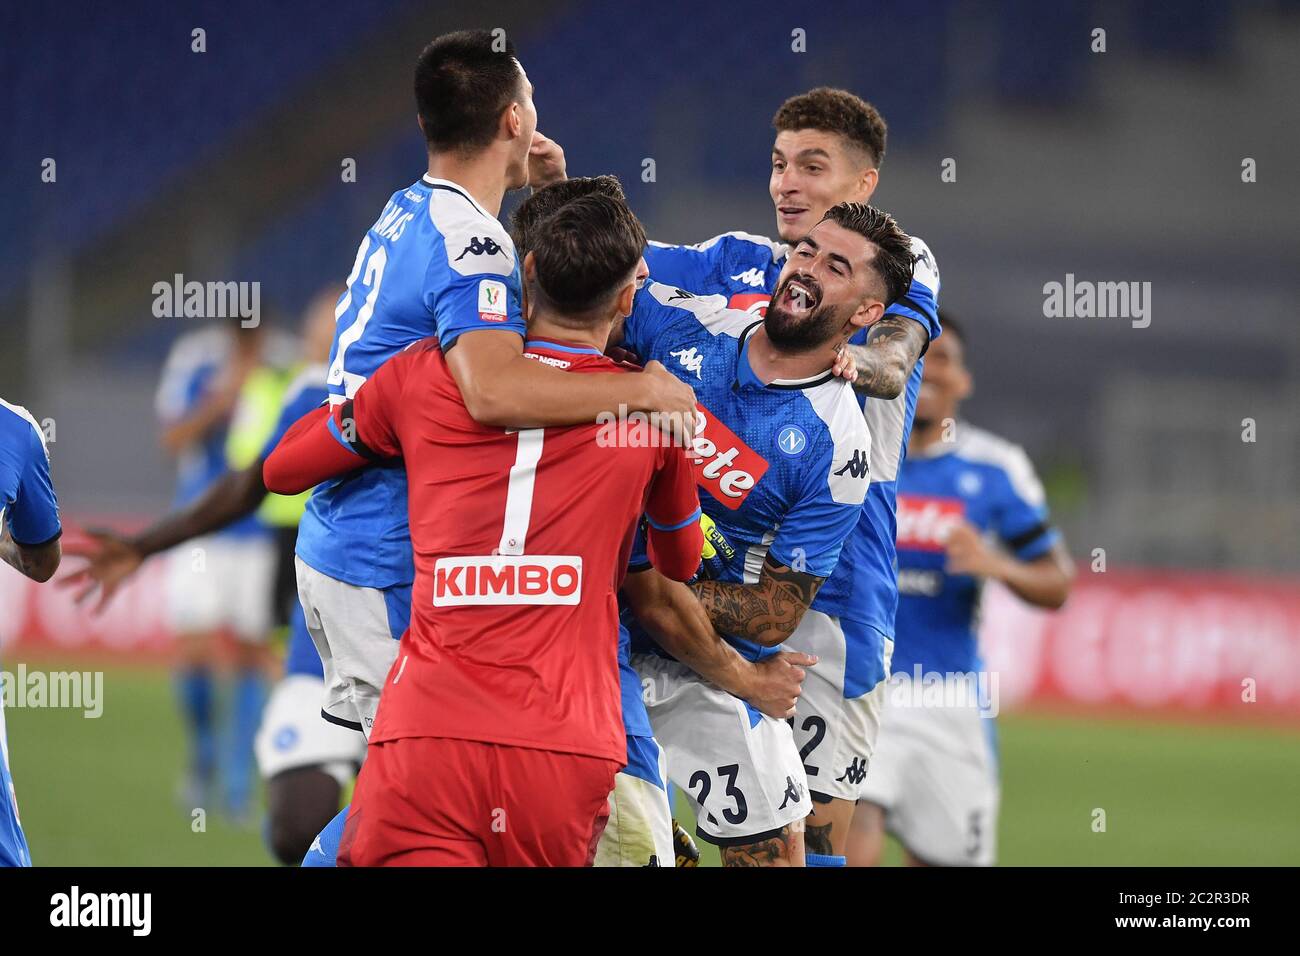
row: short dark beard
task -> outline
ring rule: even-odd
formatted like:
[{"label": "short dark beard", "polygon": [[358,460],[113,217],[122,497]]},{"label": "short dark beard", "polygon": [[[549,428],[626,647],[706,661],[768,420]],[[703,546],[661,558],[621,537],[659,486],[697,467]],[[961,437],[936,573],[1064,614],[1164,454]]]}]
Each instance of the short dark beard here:
[{"label": "short dark beard", "polygon": [[776,348],[785,353],[803,353],[832,342],[843,323],[837,319],[835,307],[827,305],[820,306],[801,319],[797,319],[777,303],[775,297],[769,304],[765,314],[764,327],[768,338]]}]

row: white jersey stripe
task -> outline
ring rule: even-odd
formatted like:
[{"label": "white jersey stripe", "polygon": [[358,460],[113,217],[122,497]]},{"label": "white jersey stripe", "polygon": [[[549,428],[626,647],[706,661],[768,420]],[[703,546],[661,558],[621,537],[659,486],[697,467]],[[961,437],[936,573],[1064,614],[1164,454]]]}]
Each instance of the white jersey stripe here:
[{"label": "white jersey stripe", "polygon": [[537,465],[542,453],[544,434],[544,429],[526,429],[518,432],[518,448],[516,461],[510,470],[505,511],[505,519],[498,553],[505,555],[521,555],[525,553],[525,545],[530,521]]}]

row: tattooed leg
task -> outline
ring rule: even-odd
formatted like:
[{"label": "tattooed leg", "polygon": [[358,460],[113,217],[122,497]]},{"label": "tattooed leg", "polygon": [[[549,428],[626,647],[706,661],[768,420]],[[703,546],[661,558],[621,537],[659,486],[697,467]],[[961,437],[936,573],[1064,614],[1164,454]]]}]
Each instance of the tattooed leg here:
[{"label": "tattooed leg", "polygon": [[776,836],[751,844],[722,847],[723,866],[731,867],[804,867],[804,836],[802,827],[798,823],[785,826]]},{"label": "tattooed leg", "polygon": [[813,808],[807,819],[807,852],[830,856],[842,856],[846,854],[855,806],[855,801],[835,798],[823,803],[815,796],[811,804]]}]

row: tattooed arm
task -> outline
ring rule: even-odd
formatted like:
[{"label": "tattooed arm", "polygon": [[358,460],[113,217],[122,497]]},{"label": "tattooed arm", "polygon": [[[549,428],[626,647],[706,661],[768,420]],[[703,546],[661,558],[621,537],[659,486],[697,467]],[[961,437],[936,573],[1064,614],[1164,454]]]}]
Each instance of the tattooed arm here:
[{"label": "tattooed arm", "polygon": [[702,581],[690,586],[704,607],[716,629],[724,633],[770,647],[784,642],[795,630],[825,579],[778,564],[769,556],[764,565],[759,581],[755,585],[717,581]]},{"label": "tattooed arm", "polygon": [[928,341],[927,331],[919,322],[906,316],[887,314],[868,329],[865,345],[849,345],[845,348],[851,353],[858,370],[854,388],[872,397],[891,400],[901,394]]}]

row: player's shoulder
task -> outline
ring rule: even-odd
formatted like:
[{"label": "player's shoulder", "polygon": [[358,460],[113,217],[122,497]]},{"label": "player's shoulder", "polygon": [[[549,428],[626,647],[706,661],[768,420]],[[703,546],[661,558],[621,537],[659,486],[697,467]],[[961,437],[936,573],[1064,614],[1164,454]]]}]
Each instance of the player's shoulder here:
[{"label": "player's shoulder", "polygon": [[0,397],[0,438],[7,445],[20,452],[26,449],[33,448],[38,444],[48,457],[48,450],[43,429],[26,407],[9,403]]},{"label": "player's shoulder", "polygon": [[820,426],[821,455],[830,457],[828,482],[832,497],[838,502],[859,504],[863,501],[870,479],[871,435],[849,382],[833,377],[803,392]]},{"label": "player's shoulder", "polygon": [[220,364],[230,352],[230,335],[221,327],[208,327],[185,332],[175,339],[168,353],[165,366],[172,371],[193,369],[210,364]]},{"label": "player's shoulder", "polygon": [[940,277],[936,259],[934,253],[925,241],[917,235],[910,235],[911,249],[914,261],[913,281],[926,286],[933,294],[937,295],[940,284]]},{"label": "player's shoulder", "polygon": [[449,181],[425,179],[424,183],[430,190],[427,214],[444,251],[447,268],[450,272],[466,275],[496,274],[507,276],[515,272],[516,253],[508,232],[496,217],[490,214],[462,187]]},{"label": "player's shoulder", "polygon": [[767,237],[742,231],[729,231],[689,247],[722,258],[733,258],[738,261],[752,260],[756,262],[769,262],[784,258],[788,251],[788,244]]},{"label": "player's shoulder", "polygon": [[957,446],[955,450],[956,458],[966,464],[983,466],[1004,477],[1012,489],[1020,498],[1033,504],[1040,504],[1044,498],[1043,490],[1031,460],[1022,446],[989,431],[962,421],[957,424]]},{"label": "player's shoulder", "polygon": [[738,338],[759,319],[748,311],[728,308],[728,298],[722,294],[699,295],[674,286],[650,281],[638,295],[669,317],[683,320],[692,319],[715,336],[723,334]]}]

